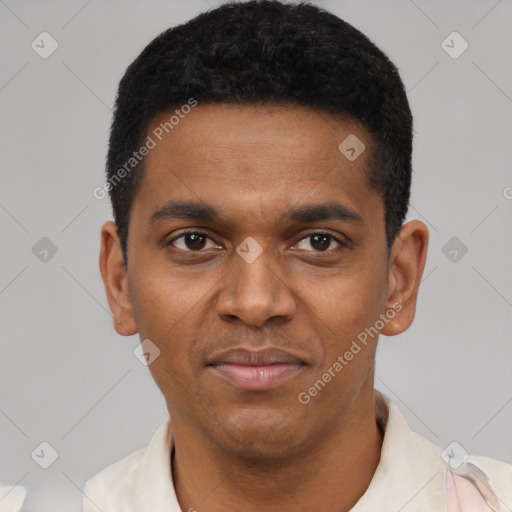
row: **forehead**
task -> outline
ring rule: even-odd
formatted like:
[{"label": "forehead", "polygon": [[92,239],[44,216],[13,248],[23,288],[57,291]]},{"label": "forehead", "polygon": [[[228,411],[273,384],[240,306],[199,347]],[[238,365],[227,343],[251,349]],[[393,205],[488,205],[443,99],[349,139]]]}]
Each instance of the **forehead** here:
[{"label": "forehead", "polygon": [[364,216],[372,214],[371,209],[382,208],[379,195],[369,187],[365,173],[373,148],[373,141],[364,126],[354,120],[338,118],[326,113],[304,107],[218,104],[196,106],[187,113],[173,111],[158,115],[148,127],[147,134],[155,144],[146,157],[144,174],[135,202],[152,209],[162,206],[171,199],[202,201],[222,205],[228,215],[236,212],[243,219],[244,212],[250,211],[253,218],[270,216],[288,206],[323,201],[336,201]]}]

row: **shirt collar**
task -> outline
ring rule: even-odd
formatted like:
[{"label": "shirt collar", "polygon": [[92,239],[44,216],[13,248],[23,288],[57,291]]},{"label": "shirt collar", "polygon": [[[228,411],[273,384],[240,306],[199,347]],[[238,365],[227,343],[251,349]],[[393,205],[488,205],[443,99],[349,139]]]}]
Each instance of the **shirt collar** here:
[{"label": "shirt collar", "polygon": [[133,510],[150,510],[156,512],[164,511],[169,512],[181,512],[178,502],[173,483],[171,468],[171,454],[174,444],[169,416],[160,426],[154,434],[144,454],[141,467],[140,476],[137,483],[136,494],[136,501],[138,506],[134,506]]},{"label": "shirt collar", "polygon": [[384,437],[379,464],[367,490],[350,512],[366,512],[378,510],[407,512],[433,510],[440,512],[446,511],[446,497],[444,484],[445,472],[445,464],[441,457],[441,450],[435,445],[411,430],[402,414],[392,400],[382,393],[375,390],[376,418],[384,433]]}]

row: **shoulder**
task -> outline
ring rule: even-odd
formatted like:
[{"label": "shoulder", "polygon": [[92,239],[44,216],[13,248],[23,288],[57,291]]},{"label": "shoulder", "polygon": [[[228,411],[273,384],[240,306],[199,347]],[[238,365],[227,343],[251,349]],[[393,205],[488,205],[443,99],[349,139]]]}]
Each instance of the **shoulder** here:
[{"label": "shoulder", "polygon": [[150,509],[156,511],[173,509],[167,504],[172,503],[173,492],[170,462],[171,436],[170,419],[168,416],[158,428],[147,446],[137,450],[105,468],[87,481],[84,489],[83,506],[83,512],[97,512],[101,510],[105,512],[138,512],[144,509],[144,504],[151,503]]},{"label": "shoulder", "polygon": [[509,509],[512,510],[512,465],[498,460],[483,456],[471,456],[467,459],[483,471],[487,476],[498,498],[503,502],[502,505],[506,505],[505,510]]},{"label": "shoulder", "polygon": [[143,459],[147,448],[142,448],[115,462],[98,473],[86,482],[84,490],[83,507],[83,512],[97,512],[98,509],[113,512],[127,510],[134,492],[141,468]]}]

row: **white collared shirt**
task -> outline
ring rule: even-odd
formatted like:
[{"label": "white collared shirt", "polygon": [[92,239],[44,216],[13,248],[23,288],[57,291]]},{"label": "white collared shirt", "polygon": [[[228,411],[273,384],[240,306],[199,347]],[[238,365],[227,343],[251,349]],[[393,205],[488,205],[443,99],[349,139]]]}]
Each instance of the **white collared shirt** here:
[{"label": "white collared shirt", "polygon": [[[475,512],[494,510],[481,499],[480,494],[470,482],[448,471],[450,467],[441,456],[441,449],[410,429],[405,419],[392,401],[376,390],[377,420],[385,432],[380,461],[369,487],[350,512]],[[169,418],[162,423],[153,436],[148,446],[133,453],[106,468],[87,482],[84,491],[83,512],[181,512],[173,485],[170,460],[173,439]],[[480,483],[488,478],[494,495],[499,503],[499,512],[512,512],[512,466],[486,457],[470,457],[466,460],[470,467],[477,468]],[[453,501],[448,504],[447,481],[450,477],[458,486],[458,497],[463,507]]]},{"label": "white collared shirt", "polygon": [[25,486],[17,485],[10,486],[8,485],[0,485],[0,512],[20,512],[27,493]]}]

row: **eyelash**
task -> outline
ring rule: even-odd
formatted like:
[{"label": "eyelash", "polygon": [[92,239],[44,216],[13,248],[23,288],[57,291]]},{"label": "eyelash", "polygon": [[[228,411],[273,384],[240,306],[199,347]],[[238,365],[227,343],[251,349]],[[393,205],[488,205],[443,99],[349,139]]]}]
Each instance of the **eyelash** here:
[{"label": "eyelash", "polygon": [[[329,255],[340,250],[340,249],[348,247],[348,243],[341,240],[330,233],[320,230],[309,233],[297,241],[296,244],[301,242],[309,237],[311,237],[314,235],[323,235],[328,237],[338,243],[340,247],[332,249],[325,251],[314,251],[317,255],[327,254]],[[192,229],[183,232],[179,235],[166,242],[166,246],[172,245],[172,243],[188,235],[192,234],[196,234],[201,235],[213,240],[208,233],[200,229]],[[200,251],[194,251],[190,250],[186,251],[179,249],[178,250],[182,252],[195,253],[199,254],[206,251],[198,250]]]}]

